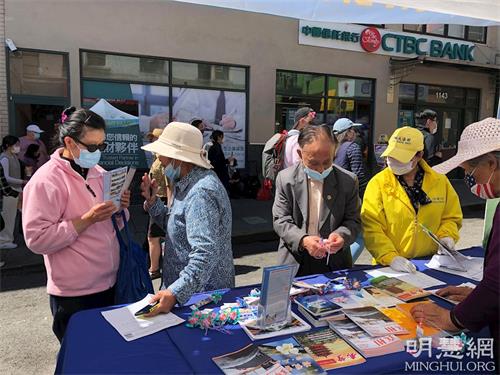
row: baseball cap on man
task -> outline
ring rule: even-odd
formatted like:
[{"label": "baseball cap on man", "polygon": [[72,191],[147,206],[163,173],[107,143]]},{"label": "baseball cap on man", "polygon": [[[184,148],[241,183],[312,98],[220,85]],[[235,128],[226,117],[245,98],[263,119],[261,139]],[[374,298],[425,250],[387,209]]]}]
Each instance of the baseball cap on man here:
[{"label": "baseball cap on man", "polygon": [[334,123],[333,128],[334,133],[339,134],[351,128],[351,127],[355,127],[362,126],[362,124],[358,123],[352,123],[354,122],[347,118],[340,118]]},{"label": "baseball cap on man", "polygon": [[424,120],[431,119],[435,119],[437,118],[437,114],[434,110],[428,109],[424,109],[421,113],[417,114],[417,118]]},{"label": "baseball cap on man", "polygon": [[300,107],[295,113],[294,118],[294,122],[296,123],[301,119],[306,117],[309,113],[314,112],[314,111],[312,108],[308,107]]},{"label": "baseball cap on man", "polygon": [[391,135],[387,149],[382,153],[381,157],[391,157],[402,163],[407,163],[414,157],[416,153],[424,149],[423,134],[417,129],[407,126],[398,129]]},{"label": "baseball cap on man", "polygon": [[34,124],[31,124],[26,127],[26,131],[29,132],[39,133],[43,133],[44,131],[40,129],[38,125]]}]

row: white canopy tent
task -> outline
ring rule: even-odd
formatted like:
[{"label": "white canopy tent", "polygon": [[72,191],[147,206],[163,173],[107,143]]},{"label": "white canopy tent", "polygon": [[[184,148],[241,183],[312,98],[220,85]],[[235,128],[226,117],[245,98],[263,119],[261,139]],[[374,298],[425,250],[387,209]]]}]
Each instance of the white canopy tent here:
[{"label": "white canopy tent", "polygon": [[348,23],[375,24],[455,24],[475,26],[487,26],[500,25],[500,0],[362,0],[174,0],[176,1],[234,9],[314,21]]},{"label": "white canopy tent", "polygon": [[138,123],[138,117],[129,114],[125,112],[120,110],[112,105],[104,99],[100,99],[95,105],[89,109],[100,115],[105,120],[134,120]]}]

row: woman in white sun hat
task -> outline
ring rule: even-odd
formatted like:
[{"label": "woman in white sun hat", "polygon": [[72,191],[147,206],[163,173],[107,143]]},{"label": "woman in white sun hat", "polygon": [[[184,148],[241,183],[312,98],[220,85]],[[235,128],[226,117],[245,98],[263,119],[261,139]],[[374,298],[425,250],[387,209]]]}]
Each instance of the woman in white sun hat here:
[{"label": "woman in white sun hat", "polygon": [[[466,328],[472,331],[478,331],[487,326],[489,327],[491,336],[494,340],[494,354],[498,372],[498,362],[499,354],[498,341],[500,334],[499,322],[500,318],[499,297],[500,285],[500,207],[497,203],[491,228],[485,249],[483,279],[475,289],[463,287],[449,286],[436,292],[440,295],[461,302],[450,311],[433,304],[420,304],[414,307],[412,311],[414,318],[447,331],[453,331]],[[446,173],[457,167],[463,168],[466,174],[465,179],[473,194],[485,199],[500,197],[500,119],[487,118],[479,122],[471,124],[465,128],[458,143],[458,150],[456,155],[445,162],[434,167],[437,172]]]},{"label": "woman in white sun hat", "polygon": [[146,173],[143,177],[141,187],[143,196],[146,200],[144,205],[153,220],[166,231],[166,239],[163,270],[162,289],[153,297],[153,301],[160,301],[159,307],[151,315],[169,311],[176,303],[183,304],[188,301],[192,294],[204,291],[234,287],[234,266],[232,254],[231,239],[232,216],[230,202],[224,187],[215,173],[211,170],[211,166],[203,149],[203,138],[201,132],[193,126],[185,123],[171,122],[156,141],[141,148],[157,154],[165,170],[165,175],[174,185],[172,204],[168,208],[156,196],[158,185],[155,180],[150,180]]}]

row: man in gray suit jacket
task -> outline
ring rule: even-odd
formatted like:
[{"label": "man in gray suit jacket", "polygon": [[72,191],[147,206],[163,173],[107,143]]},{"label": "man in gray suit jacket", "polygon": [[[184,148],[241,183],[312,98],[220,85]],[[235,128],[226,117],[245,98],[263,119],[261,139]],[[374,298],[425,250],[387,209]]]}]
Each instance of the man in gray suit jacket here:
[{"label": "man in gray suit jacket", "polygon": [[[333,165],[336,143],[327,125],[321,126],[311,126],[304,129],[299,136],[299,154],[301,162],[282,171],[277,175],[275,200],[273,207],[273,223],[275,232],[280,236],[280,243],[278,251],[279,264],[299,264],[297,276],[329,272],[352,267],[352,259],[349,247],[361,230],[360,211],[360,202],[358,194],[358,183],[355,175],[339,167]],[[325,258],[330,253],[328,265]]]}]

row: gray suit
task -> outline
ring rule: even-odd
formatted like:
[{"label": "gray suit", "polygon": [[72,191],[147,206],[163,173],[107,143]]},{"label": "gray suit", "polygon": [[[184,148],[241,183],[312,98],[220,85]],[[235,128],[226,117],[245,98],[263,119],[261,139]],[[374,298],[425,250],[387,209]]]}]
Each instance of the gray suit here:
[{"label": "gray suit", "polygon": [[307,178],[303,170],[303,164],[299,163],[280,172],[277,177],[276,184],[276,193],[273,208],[273,226],[280,239],[278,252],[279,264],[299,264],[298,276],[327,272],[352,267],[352,260],[350,248],[361,228],[360,211],[360,202],[358,194],[358,182],[354,174],[334,165],[332,171],[324,181],[322,197],[323,197],[323,205],[319,221],[320,237],[326,239],[333,232],[340,234],[344,239],[345,243],[344,248],[334,255],[330,255],[328,267],[325,259],[314,259],[300,244],[303,237],[307,236],[308,218],[308,185]]}]

